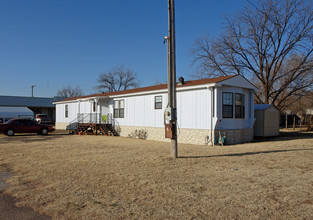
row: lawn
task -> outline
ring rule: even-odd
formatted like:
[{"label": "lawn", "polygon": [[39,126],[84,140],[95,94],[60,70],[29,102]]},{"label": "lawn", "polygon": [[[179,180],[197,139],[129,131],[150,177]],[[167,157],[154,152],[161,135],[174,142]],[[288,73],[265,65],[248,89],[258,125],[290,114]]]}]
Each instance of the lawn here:
[{"label": "lawn", "polygon": [[117,137],[97,136],[81,136],[67,135],[56,132],[47,136],[31,135],[16,135],[12,137],[0,136],[0,172],[9,171],[15,175],[6,180],[10,187],[4,191],[18,198],[18,206],[29,206],[56,219],[313,219],[313,133],[288,133],[279,138],[269,139],[247,144],[227,146],[203,146],[182,144],[178,144],[179,159],[170,158],[170,143]]}]

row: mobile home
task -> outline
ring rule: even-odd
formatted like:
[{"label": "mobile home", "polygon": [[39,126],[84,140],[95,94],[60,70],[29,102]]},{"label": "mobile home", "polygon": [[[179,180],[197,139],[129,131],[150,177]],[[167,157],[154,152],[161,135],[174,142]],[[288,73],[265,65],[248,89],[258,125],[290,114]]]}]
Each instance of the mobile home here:
[{"label": "mobile home", "polygon": [[[177,84],[177,110],[178,142],[183,143],[202,144],[215,143],[219,135],[226,137],[227,144],[234,144],[248,142],[253,139],[254,107],[254,94],[255,86],[242,76],[238,75],[229,76],[181,82]],[[72,124],[82,120],[93,120],[102,123],[110,117],[120,136],[128,136],[137,131],[144,131],[147,139],[162,141],[166,141],[164,133],[164,111],[168,104],[167,97],[167,84],[152,86],[126,90],[71,98],[56,102],[56,129],[67,129]]]}]

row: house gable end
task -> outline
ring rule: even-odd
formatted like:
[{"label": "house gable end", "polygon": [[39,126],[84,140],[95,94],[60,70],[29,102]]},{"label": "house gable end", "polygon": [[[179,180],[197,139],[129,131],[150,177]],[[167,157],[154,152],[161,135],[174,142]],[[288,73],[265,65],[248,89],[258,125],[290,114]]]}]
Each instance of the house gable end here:
[{"label": "house gable end", "polygon": [[220,82],[215,85],[220,86],[228,86],[244,88],[253,90],[257,91],[257,87],[255,86],[245,78],[244,77],[240,75],[237,75],[235,76]]}]

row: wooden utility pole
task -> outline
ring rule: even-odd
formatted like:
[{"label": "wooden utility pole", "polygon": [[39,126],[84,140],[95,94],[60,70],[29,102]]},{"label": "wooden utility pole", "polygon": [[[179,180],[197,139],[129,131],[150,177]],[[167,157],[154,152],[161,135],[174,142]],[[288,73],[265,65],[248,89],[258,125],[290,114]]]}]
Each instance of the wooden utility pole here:
[{"label": "wooden utility pole", "polygon": [[169,26],[169,34],[167,42],[168,42],[168,97],[170,112],[170,117],[171,115],[170,122],[172,131],[171,146],[171,155],[174,159],[178,157],[177,146],[177,118],[176,95],[176,60],[175,53],[176,55],[175,42],[175,15],[174,0],[168,0]]}]

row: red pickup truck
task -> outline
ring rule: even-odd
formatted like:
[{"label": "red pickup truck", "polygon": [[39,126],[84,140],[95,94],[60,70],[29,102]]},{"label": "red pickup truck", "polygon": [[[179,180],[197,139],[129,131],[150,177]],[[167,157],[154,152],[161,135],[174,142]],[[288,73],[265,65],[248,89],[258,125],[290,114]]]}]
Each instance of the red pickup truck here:
[{"label": "red pickup truck", "polygon": [[13,136],[15,132],[16,133],[36,133],[44,135],[46,135],[50,132],[54,131],[55,130],[52,126],[48,125],[39,124],[34,121],[35,120],[29,119],[25,119],[20,118],[16,119],[12,119],[8,121],[4,124],[0,124],[0,133],[3,133],[9,136]]}]

